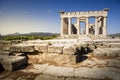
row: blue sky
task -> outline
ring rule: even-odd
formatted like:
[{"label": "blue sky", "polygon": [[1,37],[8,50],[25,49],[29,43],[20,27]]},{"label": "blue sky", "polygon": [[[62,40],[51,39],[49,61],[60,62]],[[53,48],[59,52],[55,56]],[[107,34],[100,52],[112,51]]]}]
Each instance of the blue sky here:
[{"label": "blue sky", "polygon": [[102,10],[105,8],[109,8],[107,23],[107,27],[108,31],[109,34],[114,33],[120,33],[120,8],[120,0],[0,0],[0,34],[8,34],[17,32],[21,33],[38,32],[60,32],[60,18],[59,11],[62,10],[71,12],[74,11],[79,11],[96,10]]}]

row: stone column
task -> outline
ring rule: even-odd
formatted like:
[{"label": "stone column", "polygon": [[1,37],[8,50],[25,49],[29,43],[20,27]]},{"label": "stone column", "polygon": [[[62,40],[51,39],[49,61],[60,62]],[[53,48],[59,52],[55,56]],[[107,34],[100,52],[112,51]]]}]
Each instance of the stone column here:
[{"label": "stone column", "polygon": [[106,26],[106,17],[104,17],[103,20],[103,35],[106,36],[107,35]]},{"label": "stone column", "polygon": [[85,30],[86,28],[85,32],[86,30],[86,35],[88,35],[89,29],[88,28],[89,22],[88,21],[88,17],[86,20],[86,26]]},{"label": "stone column", "polygon": [[61,36],[63,36],[63,30],[64,18],[61,18]]},{"label": "stone column", "polygon": [[77,35],[81,34],[80,33],[80,21],[78,17],[77,19]]},{"label": "stone column", "polygon": [[95,17],[95,35],[98,35],[98,17]]},{"label": "stone column", "polygon": [[71,18],[68,18],[68,34],[71,35]]}]

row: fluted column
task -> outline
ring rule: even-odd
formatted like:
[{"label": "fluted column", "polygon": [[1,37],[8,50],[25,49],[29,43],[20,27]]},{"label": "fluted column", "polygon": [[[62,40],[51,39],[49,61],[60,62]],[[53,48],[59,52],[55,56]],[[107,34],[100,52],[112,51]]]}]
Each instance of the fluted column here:
[{"label": "fluted column", "polygon": [[106,24],[106,17],[104,17],[103,20],[103,35],[106,36],[107,35]]},{"label": "fluted column", "polygon": [[63,36],[63,27],[64,21],[63,23],[64,19],[63,21],[64,18],[61,18],[61,36]]},{"label": "fluted column", "polygon": [[98,17],[95,17],[95,35],[98,35]]},{"label": "fluted column", "polygon": [[71,35],[71,18],[68,18],[68,34]]},{"label": "fluted column", "polygon": [[86,26],[85,30],[86,28],[85,32],[86,30],[86,34],[87,36],[89,31],[87,30],[89,30],[88,28],[89,22],[88,21],[88,17],[86,20]]},{"label": "fluted column", "polygon": [[77,19],[77,35],[81,34],[80,33],[80,21],[78,17]]}]

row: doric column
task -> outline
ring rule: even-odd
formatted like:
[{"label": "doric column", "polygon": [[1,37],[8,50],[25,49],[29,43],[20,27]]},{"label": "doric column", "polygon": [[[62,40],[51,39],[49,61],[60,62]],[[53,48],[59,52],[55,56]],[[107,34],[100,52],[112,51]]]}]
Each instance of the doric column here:
[{"label": "doric column", "polygon": [[81,34],[80,33],[80,21],[78,17],[77,19],[77,35]]},{"label": "doric column", "polygon": [[86,30],[86,35],[88,35],[89,29],[88,30],[89,21],[88,23],[88,18],[86,18],[86,26],[85,30],[86,28],[85,32]]},{"label": "doric column", "polygon": [[61,18],[61,36],[63,36],[63,27],[64,21],[63,23],[64,19],[63,21],[64,18]]},{"label": "doric column", "polygon": [[68,34],[71,35],[71,18],[68,18]]},{"label": "doric column", "polygon": [[106,26],[106,17],[104,17],[103,20],[103,35],[106,36],[107,35]]},{"label": "doric column", "polygon": [[95,17],[95,35],[98,35],[98,17]]}]

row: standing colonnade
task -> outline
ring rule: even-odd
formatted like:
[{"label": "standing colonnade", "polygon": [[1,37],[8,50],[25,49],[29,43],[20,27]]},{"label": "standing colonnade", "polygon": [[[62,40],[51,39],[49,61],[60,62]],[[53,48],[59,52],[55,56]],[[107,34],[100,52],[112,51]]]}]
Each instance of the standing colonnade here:
[{"label": "standing colonnade", "polygon": [[[76,12],[68,12],[60,11],[59,14],[60,12],[61,22],[61,36],[67,35],[71,35],[75,34],[78,35],[82,34],[87,35],[101,35],[106,36],[107,34],[107,32],[106,27],[107,27],[106,23],[107,23],[106,21],[108,10],[107,8],[101,11],[92,11]],[[84,29],[85,30],[81,32],[81,27],[80,22],[84,22],[85,24]],[[93,24],[90,24],[89,22],[89,18],[90,18],[93,17],[95,21]],[[72,23],[72,18],[76,18],[76,20],[75,24]]]}]

